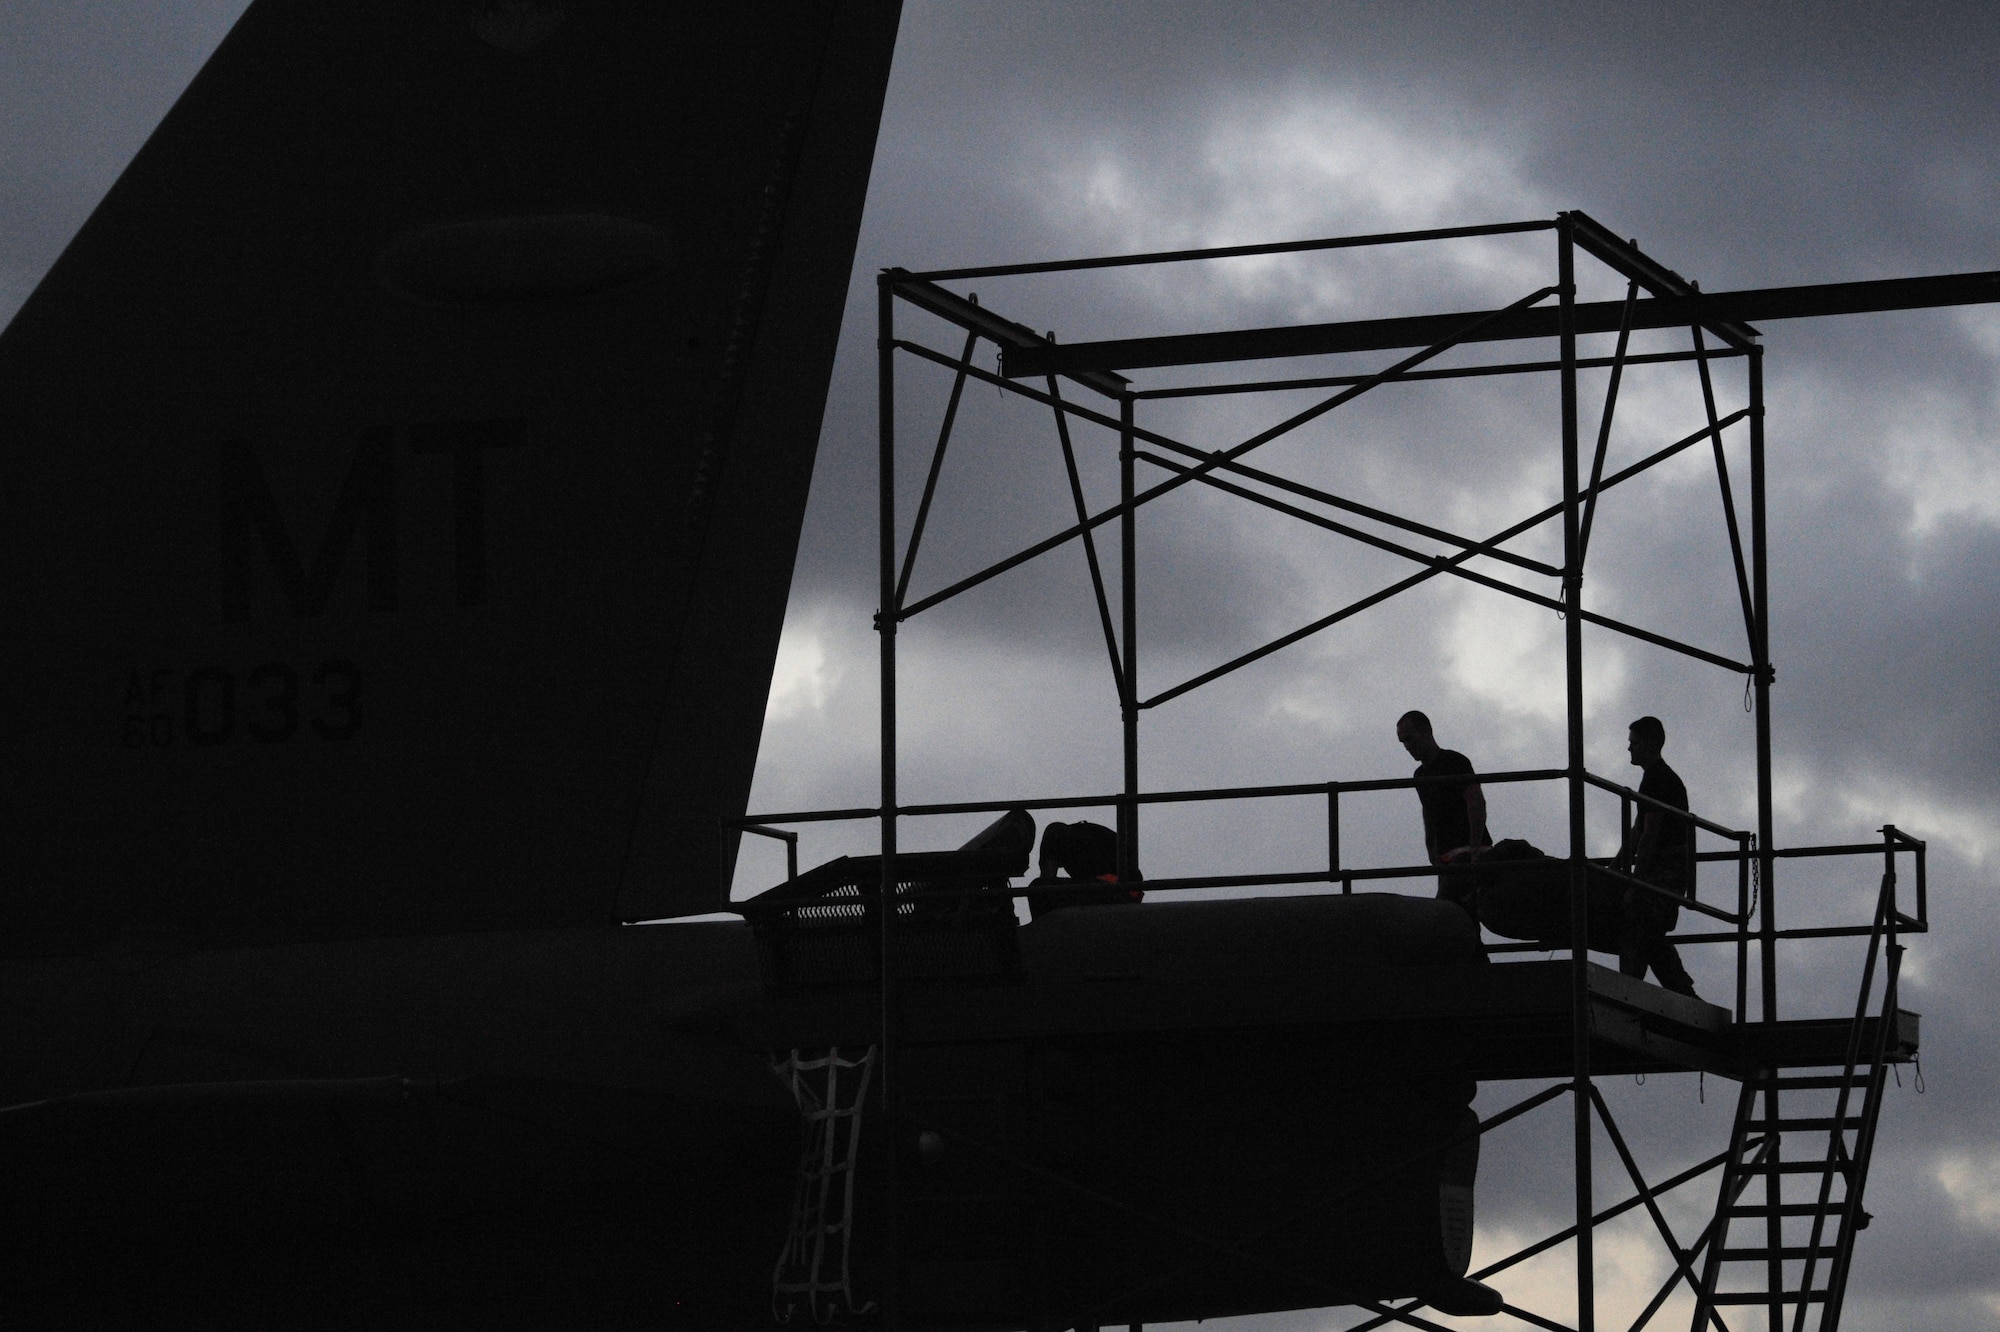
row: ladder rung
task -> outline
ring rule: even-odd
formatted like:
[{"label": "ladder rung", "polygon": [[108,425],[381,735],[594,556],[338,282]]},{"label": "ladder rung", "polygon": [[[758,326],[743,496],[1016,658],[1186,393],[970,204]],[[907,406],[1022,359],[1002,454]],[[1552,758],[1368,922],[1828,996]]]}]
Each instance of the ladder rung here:
[{"label": "ladder rung", "polygon": [[1847,1204],[1844,1199],[1830,1199],[1824,1208],[1816,1203],[1794,1203],[1773,1205],[1767,1204],[1733,1205],[1725,1210],[1730,1217],[1768,1217],[1775,1214],[1779,1216],[1806,1217],[1822,1215],[1832,1217],[1842,1215]]},{"label": "ladder rung", "polygon": [[1838,1252],[1838,1245],[1825,1245],[1815,1246],[1801,1245],[1797,1246],[1782,1246],[1775,1251],[1767,1247],[1745,1248],[1726,1248],[1720,1251],[1720,1259],[1725,1262],[1742,1261],[1768,1261],[1774,1254],[1781,1259],[1797,1259],[1832,1256]]},{"label": "ladder rung", "polygon": [[1746,1162],[1736,1165],[1739,1174],[1789,1174],[1794,1175],[1824,1173],[1830,1172],[1845,1175],[1852,1169],[1848,1162],[1829,1163],[1824,1160],[1810,1160],[1812,1161]]},{"label": "ladder rung", "polygon": [[[1715,1305],[1764,1305],[1773,1302],[1773,1295],[1761,1292],[1727,1292],[1714,1294],[1711,1299]],[[1810,1291],[1782,1291],[1775,1296],[1776,1302],[1782,1304],[1825,1303],[1829,1294],[1825,1291]]]},{"label": "ladder rung", "polygon": [[1777,1120],[1758,1120],[1746,1121],[1746,1129],[1759,1132],[1780,1131],[1829,1131],[1837,1126],[1844,1130],[1861,1128],[1865,1122],[1862,1117],[1852,1116],[1837,1120],[1830,1117],[1781,1118]]},{"label": "ladder rung", "polygon": [[1858,1068],[1853,1079],[1838,1074],[1786,1076],[1753,1080],[1752,1085],[1758,1089],[1799,1090],[1852,1088],[1856,1090],[1866,1089],[1870,1078],[1866,1070]]}]

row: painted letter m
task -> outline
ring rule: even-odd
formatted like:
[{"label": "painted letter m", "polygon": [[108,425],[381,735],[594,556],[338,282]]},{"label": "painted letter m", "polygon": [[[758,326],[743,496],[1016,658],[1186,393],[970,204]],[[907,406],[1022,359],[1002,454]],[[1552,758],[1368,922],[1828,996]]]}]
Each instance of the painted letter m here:
[{"label": "painted letter m", "polygon": [[366,524],[367,604],[371,610],[394,610],[397,602],[393,459],[387,429],[367,433],[354,454],[327,527],[307,567],[287,528],[256,457],[246,439],[225,440],[220,445],[221,610],[226,623],[250,619],[250,565],[253,532],[262,546],[290,612],[297,617],[317,617],[324,613],[340,569],[357,529]]}]

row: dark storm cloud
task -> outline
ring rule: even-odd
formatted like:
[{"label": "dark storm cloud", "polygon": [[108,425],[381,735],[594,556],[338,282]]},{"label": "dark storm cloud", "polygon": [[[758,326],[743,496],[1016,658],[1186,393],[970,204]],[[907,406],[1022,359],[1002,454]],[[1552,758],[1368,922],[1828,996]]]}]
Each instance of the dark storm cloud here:
[{"label": "dark storm cloud", "polygon": [[[1991,97],[2000,23],[1983,7],[1878,7],[1259,6],[915,7],[909,12],[859,266],[953,264],[1474,221],[1581,206],[1711,289],[2000,267],[2000,116]],[[1987,1121],[2000,1060],[1979,1019],[2000,997],[1981,959],[2000,942],[1979,901],[2000,854],[1999,711],[1991,690],[2000,498],[2000,356],[1977,322],[1947,312],[1768,327],[1772,545],[1782,839],[1849,841],[1891,818],[1932,837],[1936,913],[1951,931],[1915,942],[1905,1002],[1925,1009],[1931,1094],[1891,1103],[1873,1228],[1856,1272],[1857,1311],[1899,1308],[1936,1327],[1984,1325],[2000,1243],[2000,1144]],[[1163,785],[1369,775],[1402,768],[1382,719],[1422,702],[1487,766],[1553,762],[1561,752],[1548,658],[1560,642],[1552,617],[1442,585],[1147,717],[1147,781]],[[1544,382],[1384,394],[1267,453],[1265,464],[1477,536],[1553,495],[1551,385]],[[983,299],[1066,338],[1472,307],[1532,288],[1513,251],[1493,247],[1457,264],[1304,265],[1219,279],[1161,272],[1121,286],[1047,282],[1014,298],[989,281]],[[1590,596],[1608,611],[1740,657],[1744,640],[1712,465],[1703,448],[1606,500],[1595,544]],[[1149,679],[1222,661],[1254,630],[1281,632],[1386,579],[1395,562],[1315,532],[1268,535],[1256,519],[1209,513],[1170,660],[1149,659]],[[1622,776],[1622,721],[1660,711],[1698,804],[1739,827],[1750,822],[1751,745],[1739,680],[1596,633],[1592,766]],[[825,555],[794,595],[859,613],[869,605],[866,543],[841,544],[824,518],[866,512],[868,314],[859,291],[807,541]],[[1150,829],[1151,862],[1191,868],[1309,854],[1310,821],[1244,813],[1232,824]],[[968,793],[1075,785],[1044,744],[965,755],[947,729],[911,759],[912,772]],[[1692,429],[1701,412],[1692,374],[1680,367],[1628,378],[1613,465]],[[1803,950],[1786,961],[1796,1011],[1837,1011],[1854,979],[1848,955]],[[1276,416],[1272,407],[1210,401],[1161,415],[1190,443],[1225,444]],[[1793,871],[1791,919],[1866,901],[1868,874]],[[1494,800],[1509,828],[1554,843],[1562,826],[1554,800],[1514,789]],[[1407,812],[1387,801],[1353,835],[1367,856],[1407,858]],[[1103,673],[1086,602],[1063,645],[1085,701]],[[1657,1093],[1632,1100],[1636,1130],[1668,1142],[1687,1127]],[[933,688],[951,689],[991,647],[970,622]],[[830,760],[780,728],[767,737],[769,773]],[[966,478],[999,509],[1019,494],[999,456]],[[1051,583],[1011,606],[1013,635],[1054,614]],[[996,690],[975,705],[1033,730],[1034,710]],[[1537,1190],[1513,1179],[1514,1212],[1495,1223],[1531,1228]],[[1728,454],[1740,502],[1748,483],[1740,429]],[[1741,401],[1740,370],[1718,369],[1724,411]],[[1510,1197],[1506,1167],[1490,1161],[1491,1198]],[[1105,700],[1063,714],[1080,729]]]},{"label": "dark storm cloud", "polygon": [[[1226,198],[1214,153],[1231,123],[1319,98],[1361,138],[1407,131],[1408,158],[1384,163],[1418,183],[1321,201],[1324,229],[1369,222],[1400,198],[1459,222],[1480,205],[1581,203],[1713,287],[1986,265],[1997,247],[1981,183],[1993,179],[1994,115],[1986,92],[1996,24],[1982,9],[1766,8],[1756,11],[1626,7],[1579,24],[1564,7],[1262,7],[1249,15],[1204,6],[916,8],[910,12],[880,159],[862,267],[1058,254],[1100,245],[1247,239],[1261,200],[1283,225],[1299,223],[1297,200]],[[1910,407],[1918,377],[1943,378],[1989,427],[1992,366],[1944,316],[1918,316],[1929,332],[1891,340],[1910,354],[1879,362],[1863,333],[1771,329],[1773,402],[1781,403],[1806,370],[1887,417]],[[851,368],[831,417],[809,545],[835,558],[811,562],[801,593],[840,585],[865,599],[867,523],[849,521],[863,504],[870,413]],[[1822,540],[1901,564],[1907,541],[1896,519],[1911,501],[1878,466],[1879,438],[1852,441],[1832,465],[1851,480],[1837,521],[1805,534],[1786,527],[1784,476],[1774,482],[1776,562],[1840,583]],[[1421,469],[1398,465],[1396,451],[1441,436],[1419,413],[1446,410],[1415,402],[1379,431],[1358,406],[1334,430],[1367,446],[1377,499],[1403,497]],[[1669,542],[1623,560],[1607,538],[1600,584],[1611,597],[1636,578],[1715,556],[1679,518],[1654,514],[1649,526]],[[1666,587],[1663,609],[1688,632],[1730,629],[1727,575],[1689,591]],[[1519,431],[1489,429],[1448,439],[1458,468],[1488,478],[1508,471]],[[1239,571],[1232,609],[1261,581],[1266,603],[1300,600],[1296,575],[1271,585],[1257,559]],[[1773,458],[1803,458],[1823,480],[1825,438],[1795,442],[1784,420],[1773,420]],[[1791,617],[1781,589],[1779,625],[1870,623],[1836,598]],[[1258,305],[1254,291],[1223,312],[1222,324],[1293,317],[1289,292]],[[1448,274],[1400,285],[1416,309],[1480,282]],[[1091,199],[1088,162],[1112,164],[1125,199]],[[1008,507],[1003,468],[970,475],[994,512]],[[1473,413],[1520,412],[1521,393],[1472,393]],[[1141,294],[1109,303],[1117,315],[1163,317]],[[1455,155],[1479,178],[1437,181]],[[1237,640],[1217,621],[1216,651]],[[1818,705],[1791,695],[1794,718]],[[1070,304],[1058,291],[1036,313]],[[1843,512],[1872,495],[1871,514]],[[843,541],[823,518],[842,515]],[[1847,733],[1820,723],[1801,734]]]}]

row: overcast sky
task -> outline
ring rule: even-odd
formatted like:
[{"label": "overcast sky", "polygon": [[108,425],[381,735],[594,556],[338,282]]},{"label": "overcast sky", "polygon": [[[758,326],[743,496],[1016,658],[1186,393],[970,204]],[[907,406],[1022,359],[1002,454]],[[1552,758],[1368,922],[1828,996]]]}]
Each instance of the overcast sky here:
[{"label": "overcast sky", "polygon": [[[1541,217],[1580,207],[1710,290],[2000,268],[2000,11],[1985,5],[908,4],[752,804],[764,810],[873,802],[875,765],[873,272]],[[2000,615],[2000,310],[1972,308],[1766,325],[1780,844],[1865,840],[1890,821],[1930,840],[1934,935],[1911,941],[1904,1004],[1924,1014],[1926,1093],[1891,1090],[1850,1301],[1849,1325],[1987,1329],[2000,1319],[2000,999],[1994,878],[2000,855]],[[1561,625],[1552,613],[1442,578],[1145,716],[1143,780],[1154,788],[1407,774],[1392,719],[1413,706],[1486,770],[1562,762]],[[1119,779],[1115,702],[1080,551],[1071,545],[906,626],[904,800],[1110,791]],[[10,316],[239,11],[236,5],[0,3],[0,321]],[[1067,279],[969,283],[987,305],[1064,340],[1476,308],[1513,300],[1554,280],[1550,237],[1533,237]],[[1259,464],[1471,536],[1486,536],[1558,494],[1556,381],[1540,376],[1381,389],[1260,453]],[[1190,486],[1141,520],[1141,690],[1153,694],[1390,581],[1410,565]],[[1593,540],[1585,604],[1740,658],[1745,652],[1712,456],[1702,448],[1606,498]],[[1590,766],[1625,779],[1624,724],[1657,713],[1697,809],[1734,826],[1755,826],[1751,731],[1739,677],[1595,630],[1586,635]],[[968,392],[913,591],[929,591],[1071,520],[1050,414],[982,387]],[[1181,809],[1143,827],[1147,872],[1316,867],[1325,853],[1318,808]],[[1488,1145],[1482,1176],[1482,1252],[1560,1225],[1565,1184],[1538,1164],[1565,1141],[1567,1117],[1551,1113]],[[1612,1089],[1643,1160],[1664,1170],[1721,1148],[1734,1097],[1676,1076]],[[1610,442],[1614,467],[1695,429],[1703,412],[1692,368],[1630,372]],[[1296,395],[1145,403],[1141,422],[1208,448],[1239,440],[1313,399]],[[1851,919],[1866,909],[1869,868],[1784,867],[1777,889],[1784,920]],[[1347,811],[1351,864],[1406,862],[1419,848],[1414,800],[1400,793]],[[1787,1017],[1851,1005],[1856,949],[1826,947],[1787,958]],[[1670,1269],[1633,1229],[1607,1235],[1600,1253],[1609,1309],[1633,1309]],[[922,476],[947,381],[904,361],[905,518]],[[1493,788],[1493,831],[1562,849],[1560,792]],[[1567,1276],[1546,1266],[1498,1282],[1513,1300],[1565,1316]],[[1109,436],[1080,426],[1075,439],[1094,506],[1116,496]],[[1318,364],[1253,363],[1237,377],[1377,368],[1395,353]],[[1727,996],[1727,959],[1695,952],[1689,962],[1706,996]],[[1691,1237],[1714,1194],[1704,1185],[1670,1213]],[[1716,371],[1722,411],[1743,403],[1741,363]],[[1344,1327],[1346,1314],[1252,1320],[1265,1327]],[[910,830],[913,846],[953,845],[965,824]],[[1748,491],[1741,429],[1727,452],[1740,503]],[[955,352],[948,332],[911,316],[904,331]],[[1598,850],[1615,838],[1615,806],[1593,810]],[[747,858],[739,892],[766,886],[772,865]],[[852,844],[829,832],[805,847],[808,863]],[[1142,388],[1194,381],[1194,372],[1140,371]],[[1514,548],[1558,559],[1554,527]],[[1593,429],[1604,387],[1587,379],[1582,413]],[[1585,265],[1586,298],[1621,292]],[[1658,333],[1643,349],[1684,348],[1686,336]]]}]

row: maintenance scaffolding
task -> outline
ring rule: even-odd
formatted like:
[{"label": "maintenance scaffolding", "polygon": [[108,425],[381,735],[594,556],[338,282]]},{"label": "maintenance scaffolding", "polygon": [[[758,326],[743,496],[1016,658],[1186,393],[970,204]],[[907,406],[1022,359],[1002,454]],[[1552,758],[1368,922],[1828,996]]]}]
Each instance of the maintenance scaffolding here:
[{"label": "maintenance scaffolding", "polygon": [[[1255,799],[1324,802],[1326,863],[1290,871],[1147,879],[1147,893],[1319,885],[1343,893],[1359,883],[1436,876],[1435,865],[1356,866],[1342,858],[1342,795],[1413,787],[1410,777],[1150,792],[1139,781],[1141,715],[1436,578],[1455,578],[1562,616],[1566,752],[1563,767],[1481,774],[1482,783],[1560,783],[1567,795],[1570,960],[1510,963],[1459,1001],[1495,1035],[1482,1078],[1557,1080],[1480,1123],[1481,1134],[1568,1097],[1573,1129],[1574,1223],[1471,1275],[1481,1279],[1569,1242],[1575,1259],[1576,1328],[1597,1328],[1594,1228],[1643,1207],[1673,1270],[1632,1328],[1644,1327],[1683,1282],[1695,1294],[1694,1331],[1720,1327],[1730,1306],[1763,1307],[1770,1330],[1833,1332],[1840,1320],[1888,1068],[1916,1052],[1916,1018],[1896,1005],[1902,934],[1928,929],[1924,843],[1890,825],[1869,842],[1783,848],[1774,843],[1763,351],[1750,321],[2000,300],[2000,273],[1708,294],[1580,212],[1506,224],[925,272],[888,269],[878,278],[878,465],[881,794],[879,807],[750,815],[730,828],[797,841],[783,826],[852,818],[880,821],[879,904],[899,899],[898,844],[905,819],[1009,810],[1116,809],[1121,879],[1137,868],[1141,809],[1179,803]],[[1667,895],[1586,855],[1586,801],[1593,789],[1617,798],[1624,827],[1648,798],[1585,767],[1584,626],[1588,624],[1744,678],[1755,725],[1756,827],[1744,830],[1695,815],[1710,844],[1696,859],[1736,867],[1733,905],[1670,898],[1714,925],[1673,940],[1734,951],[1729,1019],[1588,962],[1590,880],[1605,875],[1639,891]],[[1117,793],[901,806],[898,791],[897,629],[909,620],[1073,541],[1082,549],[1120,712],[1124,782]],[[1062,344],[948,287],[947,283],[1528,234],[1553,236],[1554,280],[1498,310]],[[1561,500],[1476,540],[1249,464],[1246,456],[1386,384],[1549,373],[1560,378]],[[1195,484],[1410,561],[1410,574],[1220,665],[1147,695],[1140,688],[1137,519],[1148,504]],[[1600,496],[1682,454],[1707,447],[1713,457],[1743,635],[1740,652],[1714,650],[1586,607],[1583,578]],[[911,585],[965,388],[973,381],[1047,409],[1067,475],[1073,520],[1053,534],[937,591],[912,599]],[[1741,1084],[1730,1140],[1718,1152],[1663,1181],[1647,1180],[1595,1080],[1606,1073],[1711,1071]],[[1691,362],[1703,407],[1701,427],[1630,465],[1606,471],[1623,372],[1631,365]],[[1879,856],[1881,879],[1867,922],[1781,925],[1776,867],[1784,860]],[[1204,395],[1264,395],[1325,389],[1318,401],[1220,449],[1204,448],[1140,423],[1142,403]],[[1780,942],[1843,937],[1865,942],[1856,1001],[1840,1015],[1780,1018]],[[907,540],[898,540],[898,359],[950,375],[950,389]],[[1138,388],[1120,372],[1378,351],[1407,353],[1369,373]],[[1119,501],[1091,512],[1080,478],[1073,421],[1117,433]],[[896,1049],[906,1035],[895,999],[897,968],[879,966],[876,1078],[885,1116],[897,1116]],[[1657,1200],[1706,1177],[1717,1190],[1707,1226],[1685,1241]],[[1609,1208],[1595,1205],[1594,1124],[1601,1125],[1634,1192]],[[1555,357],[1434,365],[1450,350],[1553,339]],[[898,333],[897,314],[906,305],[963,332],[955,353]],[[1579,302],[1576,268],[1581,256],[1625,283],[1623,300]],[[1561,563],[1538,560],[1508,545],[1554,521],[1561,524]],[[1591,447],[1586,451],[1579,384],[1587,372],[1604,372],[1604,393]],[[1747,523],[1742,519],[1723,440],[1747,434]],[[902,907],[870,913],[882,959],[913,918]],[[1686,350],[1632,352],[1632,334],[1645,329],[1687,330]],[[895,1163],[890,1160],[886,1322],[895,1322]],[[1376,1307],[1355,1332],[1392,1321],[1433,1329],[1414,1303]],[[1717,378],[1726,367],[1741,368],[1743,407],[1720,411]],[[1119,556],[1116,591],[1106,578],[1097,535],[1115,525]],[[1616,335],[1609,354],[1581,355],[1580,337]],[[1529,1326],[1565,1328],[1546,1313],[1505,1306]],[[1542,942],[1490,943],[1493,955],[1548,951]],[[998,348],[996,371],[974,363],[981,342]],[[921,1021],[931,1039],[950,1016],[932,1012]],[[1098,400],[1065,397],[1064,380]],[[1141,486],[1141,464],[1161,475]]]}]

